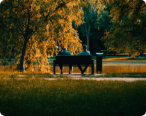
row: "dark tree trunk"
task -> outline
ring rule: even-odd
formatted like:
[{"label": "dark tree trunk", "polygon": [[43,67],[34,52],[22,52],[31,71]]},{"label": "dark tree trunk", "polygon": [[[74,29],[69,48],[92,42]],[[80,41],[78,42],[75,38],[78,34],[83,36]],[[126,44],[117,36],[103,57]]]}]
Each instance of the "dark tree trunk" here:
[{"label": "dark tree trunk", "polygon": [[24,61],[26,49],[27,44],[29,39],[27,38],[25,38],[24,45],[23,46],[21,58],[20,63],[20,72],[23,72],[25,70]]},{"label": "dark tree trunk", "polygon": [[87,36],[87,49],[89,52],[89,36]]}]

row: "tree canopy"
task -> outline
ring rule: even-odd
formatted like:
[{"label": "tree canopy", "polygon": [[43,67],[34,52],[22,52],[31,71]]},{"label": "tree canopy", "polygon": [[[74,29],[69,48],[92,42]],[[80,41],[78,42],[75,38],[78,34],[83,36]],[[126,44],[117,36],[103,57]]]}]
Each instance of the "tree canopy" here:
[{"label": "tree canopy", "polygon": [[[29,60],[30,58],[31,62],[36,60],[38,58],[42,59],[41,60],[41,66],[43,66],[42,70],[45,70],[44,64],[48,64],[47,57],[49,57],[55,53],[57,53],[57,51],[56,46],[63,47],[68,47],[68,49],[71,53],[76,54],[80,51],[81,51],[82,46],[77,32],[72,26],[72,22],[74,19],[76,27],[77,26],[81,24],[82,24],[82,19],[83,11],[81,6],[84,5],[84,1],[80,0],[26,0],[4,0],[0,5],[0,21],[1,21],[0,25],[1,27],[0,32],[2,36],[0,42],[1,46],[10,48],[15,47],[15,51],[16,59],[21,59],[20,60],[20,71],[24,71],[27,66],[25,68],[24,64],[26,64],[25,59]],[[1,52],[4,53],[3,49]],[[19,60],[16,63],[18,64]]]},{"label": "tree canopy", "polygon": [[42,71],[48,70],[46,65],[48,65],[48,58],[53,54],[58,52],[57,46],[60,48],[67,47],[69,51],[73,54],[78,54],[82,50],[82,46],[77,29],[72,27],[72,22],[75,22],[76,27],[84,23],[84,13],[83,8],[91,6],[93,8],[97,11],[101,10],[103,3],[109,0],[99,1],[101,0],[3,0],[0,5],[0,28],[1,38],[0,42],[1,48],[6,49],[7,53],[6,54],[4,49],[0,51],[3,57],[7,54],[11,55],[10,54],[13,48],[15,49],[15,57],[17,61],[15,66],[19,67],[20,71],[23,71],[30,66],[33,70],[33,62],[39,59],[39,63]]},{"label": "tree canopy", "polygon": [[108,30],[105,32],[105,36],[103,37],[103,41],[105,41],[105,45],[109,48],[117,52],[119,52],[123,51],[128,53],[134,57],[137,55],[146,51],[146,38],[145,40],[146,32],[146,4],[141,0],[123,0],[119,1],[115,0],[111,0],[110,4],[112,7],[111,12],[110,10],[110,15],[112,18],[111,23],[112,21],[113,25],[109,32]]}]

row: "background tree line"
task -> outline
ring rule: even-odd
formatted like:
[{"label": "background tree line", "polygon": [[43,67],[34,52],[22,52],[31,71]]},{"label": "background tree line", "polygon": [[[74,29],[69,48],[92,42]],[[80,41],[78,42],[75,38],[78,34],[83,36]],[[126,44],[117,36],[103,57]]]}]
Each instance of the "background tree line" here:
[{"label": "background tree line", "polygon": [[[55,53],[57,53],[58,49],[56,49],[56,45],[60,47],[58,48],[67,47],[69,51],[73,54],[78,54],[82,49],[82,43],[79,37],[77,29],[73,28],[72,22],[74,21],[75,27],[77,27],[82,24],[83,24],[84,20],[84,13],[83,8],[88,7],[87,3],[87,0],[40,0],[3,0],[0,5],[0,31],[1,37],[0,41],[1,51],[1,61],[5,59],[7,54],[9,57],[13,48],[15,51],[15,57],[16,61],[13,66],[23,72],[27,68],[32,67],[29,69],[33,70],[33,63],[39,59],[40,59],[38,63],[41,71],[45,71],[49,70],[48,58]],[[93,3],[97,7],[99,7],[98,12],[100,9],[99,5],[104,3],[99,0],[92,0],[88,1],[88,2]]]},{"label": "background tree line", "polygon": [[[16,67],[23,71],[27,68],[31,67],[33,71],[33,62],[40,58],[39,64],[42,71],[48,70],[48,58],[53,54],[58,52],[57,45],[60,48],[67,47],[69,51],[73,54],[78,54],[82,49],[82,44],[87,44],[88,48],[93,55],[102,49],[111,49],[117,52],[126,52],[134,56],[146,51],[145,44],[146,42],[145,37],[145,33],[146,25],[145,21],[146,16],[145,3],[141,0],[102,0],[104,1],[96,0],[36,0],[3,0],[0,6],[0,36],[1,34],[0,44],[1,50],[0,48],[1,59],[5,59],[6,55],[10,56],[15,48],[15,60],[16,58],[15,67]],[[27,62],[29,59],[29,63]]]},{"label": "background tree line", "polygon": [[105,43],[106,48],[110,48],[114,51],[119,52],[124,52],[128,53],[133,57],[140,55],[140,53],[142,53],[146,52],[146,11],[146,2],[145,4],[143,0],[123,0],[119,1],[115,0],[112,0],[112,2],[110,2],[110,6],[112,6],[110,12],[110,16],[112,17],[111,21],[113,25],[112,26],[109,31],[107,31],[106,30],[105,35],[102,39]]}]

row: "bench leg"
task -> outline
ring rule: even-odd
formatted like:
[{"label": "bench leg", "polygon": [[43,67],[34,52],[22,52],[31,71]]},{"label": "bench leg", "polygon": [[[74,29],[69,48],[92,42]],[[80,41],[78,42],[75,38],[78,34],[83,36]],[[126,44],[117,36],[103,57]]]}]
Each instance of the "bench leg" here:
[{"label": "bench leg", "polygon": [[63,69],[63,65],[61,64],[59,64],[59,65],[61,72],[60,74],[63,74],[62,67]]},{"label": "bench leg", "polygon": [[70,72],[72,69],[72,64],[69,64],[69,74],[71,74],[71,72]]},{"label": "bench leg", "polygon": [[89,66],[89,64],[85,64],[85,69],[84,67],[83,73],[86,71]]},{"label": "bench leg", "polygon": [[84,73],[80,65],[81,64],[77,64],[77,65],[80,70],[82,75]]},{"label": "bench leg", "polygon": [[94,62],[93,60],[92,67],[92,74],[94,74]]}]

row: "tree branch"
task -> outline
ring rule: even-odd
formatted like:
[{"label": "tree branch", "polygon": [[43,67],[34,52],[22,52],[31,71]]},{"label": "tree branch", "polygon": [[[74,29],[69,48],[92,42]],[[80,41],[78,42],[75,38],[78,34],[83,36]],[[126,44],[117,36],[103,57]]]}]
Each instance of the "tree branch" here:
[{"label": "tree branch", "polygon": [[60,8],[66,7],[65,6],[66,4],[70,2],[68,2],[66,3],[62,3],[58,6],[57,7],[55,10],[50,13],[48,13],[45,17],[46,20],[51,14],[55,12]]},{"label": "tree branch", "polygon": [[25,32],[26,30],[26,36],[28,36],[29,29],[30,25],[30,11],[27,7],[27,16],[28,14],[27,22],[27,26]]},{"label": "tree branch", "polygon": [[27,11],[28,19],[27,17],[28,22],[27,20],[27,26],[25,32],[26,30],[26,36],[28,40],[31,36],[33,32],[33,30],[30,31],[32,31],[30,35],[29,36],[30,28],[29,30],[30,26],[30,16],[31,18],[30,13],[31,5],[33,1],[32,0],[28,9],[27,7]]},{"label": "tree branch", "polygon": [[24,33],[21,29],[19,23],[18,24],[16,17],[15,19],[16,23],[19,30],[21,32],[25,39],[25,34]]}]

